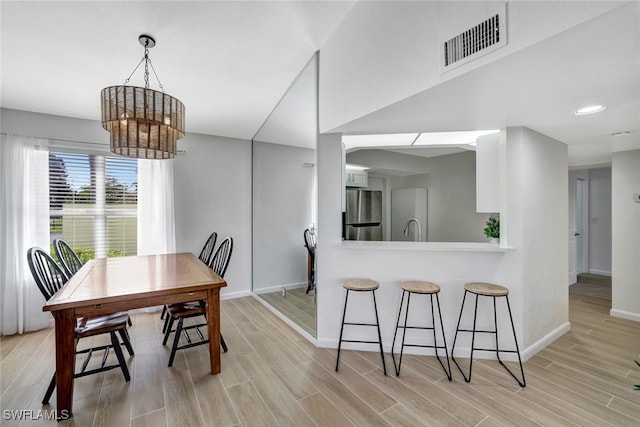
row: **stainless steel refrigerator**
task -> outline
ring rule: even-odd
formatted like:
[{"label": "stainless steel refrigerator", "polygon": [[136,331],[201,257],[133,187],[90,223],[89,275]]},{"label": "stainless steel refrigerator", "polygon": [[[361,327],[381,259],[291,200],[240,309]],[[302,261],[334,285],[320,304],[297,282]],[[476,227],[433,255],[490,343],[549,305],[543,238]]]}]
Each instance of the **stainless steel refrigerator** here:
[{"label": "stainless steel refrigerator", "polygon": [[380,241],[383,239],[382,232],[382,191],[375,191],[352,189],[346,189],[345,235],[345,240],[352,240]]}]

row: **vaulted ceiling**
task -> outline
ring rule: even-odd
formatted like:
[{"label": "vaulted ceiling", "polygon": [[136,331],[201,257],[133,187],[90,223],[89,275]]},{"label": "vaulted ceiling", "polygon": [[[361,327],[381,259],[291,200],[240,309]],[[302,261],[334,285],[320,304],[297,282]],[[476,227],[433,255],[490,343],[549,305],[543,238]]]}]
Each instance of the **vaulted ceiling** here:
[{"label": "vaulted ceiling", "polygon": [[[141,33],[151,34],[158,42],[149,55],[166,92],[182,100],[187,108],[187,132],[251,139],[315,52],[321,48],[355,5],[352,1],[162,2],[21,2],[1,2],[1,107],[96,120],[100,119],[99,93],[103,87],[124,83],[144,53],[137,40]],[[322,130],[352,133],[380,133],[491,129],[524,125],[567,143],[573,165],[606,162],[611,151],[640,148],[640,7],[637,1],[624,6],[505,57],[360,117],[346,117],[340,126]],[[578,118],[571,113],[588,99],[607,105],[605,112]],[[130,83],[143,86],[140,69]],[[615,137],[610,134],[625,131],[630,134]],[[151,87],[156,85],[152,74]]]}]

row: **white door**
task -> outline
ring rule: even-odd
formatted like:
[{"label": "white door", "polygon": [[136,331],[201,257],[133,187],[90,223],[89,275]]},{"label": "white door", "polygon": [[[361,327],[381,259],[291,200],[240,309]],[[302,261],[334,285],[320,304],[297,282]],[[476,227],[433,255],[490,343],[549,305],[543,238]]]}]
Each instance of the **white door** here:
[{"label": "white door", "polygon": [[579,274],[586,271],[584,247],[584,226],[585,208],[584,204],[585,188],[585,181],[577,178],[576,185],[575,223],[575,233],[574,231],[576,250],[576,273]]},{"label": "white door", "polygon": [[569,265],[568,284],[571,285],[577,282],[577,275],[588,270],[588,263],[587,259],[588,253],[586,248],[587,236],[588,194],[588,189],[589,185],[588,176],[585,170],[569,171],[569,206],[568,221],[569,225],[568,236],[569,245],[568,249],[569,253]]}]

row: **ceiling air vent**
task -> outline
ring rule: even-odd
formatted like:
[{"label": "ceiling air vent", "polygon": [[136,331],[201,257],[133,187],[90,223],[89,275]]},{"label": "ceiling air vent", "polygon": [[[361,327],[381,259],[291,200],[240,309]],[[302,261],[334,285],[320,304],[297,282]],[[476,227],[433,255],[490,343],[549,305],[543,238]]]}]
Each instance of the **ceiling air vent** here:
[{"label": "ceiling air vent", "polygon": [[483,22],[444,42],[444,64],[445,68],[464,63],[471,59],[494,50],[506,44],[506,35],[504,30],[505,26],[500,14],[496,14]]}]

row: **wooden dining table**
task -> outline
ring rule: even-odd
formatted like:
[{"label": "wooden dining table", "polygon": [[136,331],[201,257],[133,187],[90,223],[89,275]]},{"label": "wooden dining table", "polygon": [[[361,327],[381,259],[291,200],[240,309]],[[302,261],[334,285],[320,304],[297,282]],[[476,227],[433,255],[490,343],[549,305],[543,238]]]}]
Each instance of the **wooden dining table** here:
[{"label": "wooden dining table", "polygon": [[96,259],[88,261],[44,306],[43,311],[51,311],[55,320],[57,409],[58,420],[74,416],[72,411],[76,345],[75,332],[77,318],[105,315],[134,309],[197,300],[206,300],[211,373],[216,375],[221,371],[220,356],[220,305],[219,294],[220,288],[226,286],[226,282],[192,253],[169,254]]}]

